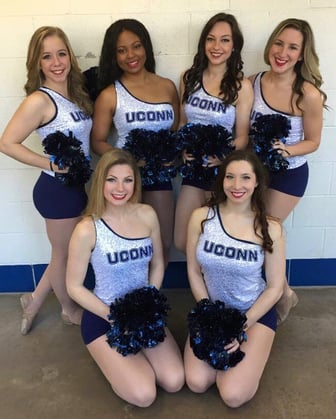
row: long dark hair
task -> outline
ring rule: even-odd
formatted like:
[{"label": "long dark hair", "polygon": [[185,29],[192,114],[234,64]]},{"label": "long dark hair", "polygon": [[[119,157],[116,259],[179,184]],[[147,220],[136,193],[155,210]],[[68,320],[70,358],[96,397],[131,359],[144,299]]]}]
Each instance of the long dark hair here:
[{"label": "long dark hair", "polygon": [[148,31],[142,23],[134,19],[120,19],[115,22],[106,30],[99,63],[98,80],[98,87],[100,91],[112,84],[122,76],[123,72],[118,65],[117,60],[117,43],[119,35],[124,31],[129,31],[138,36],[145,50],[146,54],[145,68],[151,73],[155,73],[155,62],[152,43]]},{"label": "long dark hair", "polygon": [[219,13],[210,18],[202,30],[198,44],[198,48],[191,68],[186,71],[183,78],[185,89],[181,102],[186,102],[188,96],[197,90],[202,83],[203,72],[208,67],[208,60],[205,53],[205,44],[207,36],[215,24],[219,22],[225,22],[229,24],[231,28],[234,48],[231,55],[227,61],[227,69],[223,76],[220,86],[220,96],[223,96],[223,104],[228,105],[234,103],[238,96],[238,92],[241,87],[241,81],[244,75],[242,70],[243,68],[243,62],[241,57],[241,53],[244,42],[243,36],[236,19],[233,15],[224,13]]},{"label": "long dark hair", "polygon": [[[248,150],[236,150],[227,156],[220,167],[215,183],[211,198],[207,201],[207,206],[214,209],[221,203],[226,202],[227,198],[223,189],[223,181],[226,174],[227,168],[231,162],[238,161],[247,161],[251,165],[258,184],[253,193],[251,200],[251,207],[255,214],[254,223],[254,230],[256,235],[261,238],[263,242],[262,245],[263,249],[271,253],[272,251],[273,242],[269,234],[268,227],[268,222],[266,212],[265,197],[268,184],[268,177],[264,166],[256,154]],[[206,219],[202,221],[202,229],[204,223],[210,219]]]}]

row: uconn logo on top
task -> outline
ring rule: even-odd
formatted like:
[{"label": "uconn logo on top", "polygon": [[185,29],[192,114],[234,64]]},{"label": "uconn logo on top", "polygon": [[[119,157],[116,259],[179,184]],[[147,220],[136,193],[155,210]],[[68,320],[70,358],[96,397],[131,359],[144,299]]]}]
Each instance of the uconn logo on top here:
[{"label": "uconn logo on top", "polygon": [[81,111],[77,111],[75,112],[70,112],[71,118],[76,122],[84,121],[90,119],[91,117],[83,112]]},{"label": "uconn logo on top", "polygon": [[172,121],[173,121],[174,117],[174,115],[173,110],[164,110],[160,111],[135,111],[125,113],[126,123],[140,122],[149,121],[149,122]]},{"label": "uconn logo on top", "polygon": [[134,248],[111,253],[107,253],[107,257],[108,263],[113,265],[122,262],[127,262],[142,259],[151,257],[153,253],[153,249],[152,245],[146,245],[148,246],[143,246],[138,248]]}]

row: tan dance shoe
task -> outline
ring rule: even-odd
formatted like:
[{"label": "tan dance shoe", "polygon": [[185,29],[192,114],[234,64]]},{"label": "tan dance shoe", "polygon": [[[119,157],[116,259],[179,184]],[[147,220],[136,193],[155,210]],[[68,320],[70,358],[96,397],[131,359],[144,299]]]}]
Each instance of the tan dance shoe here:
[{"label": "tan dance shoe", "polygon": [[299,300],[297,295],[294,290],[291,289],[291,293],[290,296],[283,295],[280,299],[278,303],[276,304],[277,320],[277,324],[278,326],[282,324],[287,318],[290,312],[290,310],[296,306]]}]

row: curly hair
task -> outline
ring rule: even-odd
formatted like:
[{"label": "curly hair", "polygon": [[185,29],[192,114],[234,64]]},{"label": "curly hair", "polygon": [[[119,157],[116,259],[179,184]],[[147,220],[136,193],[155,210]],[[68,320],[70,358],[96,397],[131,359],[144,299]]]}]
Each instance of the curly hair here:
[{"label": "curly hair", "polygon": [[[227,201],[227,197],[224,192],[223,187],[224,178],[229,164],[235,161],[247,161],[252,167],[253,171],[256,175],[257,185],[253,193],[251,200],[251,207],[255,214],[254,221],[254,230],[256,235],[262,239],[262,246],[264,250],[272,253],[273,242],[268,231],[268,217],[266,211],[265,196],[268,184],[268,176],[264,166],[258,157],[254,152],[247,150],[236,150],[227,156],[220,167],[215,183],[214,190],[206,205],[211,208],[214,209],[220,204]],[[202,221],[202,229],[205,222],[206,222],[210,219],[206,219]]]},{"label": "curly hair", "polygon": [[50,26],[42,26],[35,31],[29,43],[26,63],[27,73],[27,81],[24,87],[27,95],[28,95],[39,89],[45,81],[45,76],[40,67],[41,59],[43,51],[43,45],[44,41],[47,37],[56,36],[64,43],[69,55],[71,68],[67,79],[69,99],[78,105],[86,114],[91,115],[92,113],[92,103],[85,88],[85,78],[80,68],[76,57],[73,51],[68,38],[61,28]]},{"label": "curly hair", "polygon": [[117,80],[119,80],[123,73],[117,62],[117,43],[119,35],[124,31],[128,31],[133,33],[138,36],[146,52],[146,57],[145,66],[146,70],[152,73],[155,73],[155,61],[151,39],[147,30],[142,23],[134,19],[120,19],[115,22],[106,30],[103,43],[99,64],[98,77],[98,87],[99,91],[114,83]]},{"label": "curly hair", "polygon": [[232,31],[233,45],[234,49],[227,61],[227,67],[226,71],[223,75],[220,86],[220,96],[223,96],[223,104],[228,105],[234,103],[238,96],[238,92],[241,88],[241,82],[244,76],[243,71],[243,62],[241,57],[241,53],[244,42],[243,36],[236,19],[233,15],[224,13],[218,13],[211,18],[205,25],[202,31],[199,39],[197,52],[194,58],[191,68],[186,71],[183,77],[185,88],[184,93],[182,98],[182,102],[186,102],[189,96],[201,86],[203,73],[208,65],[208,60],[205,51],[205,45],[207,37],[209,33],[216,23],[221,22],[225,22],[229,24]]},{"label": "curly hair", "polygon": [[288,18],[279,23],[270,36],[266,44],[264,51],[264,60],[267,65],[270,65],[269,54],[271,48],[275,41],[284,30],[290,28],[294,29],[300,32],[303,36],[302,51],[302,59],[297,62],[294,68],[296,75],[293,85],[292,100],[291,99],[293,113],[294,113],[293,104],[294,95],[297,94],[296,106],[300,109],[300,103],[302,102],[304,94],[303,89],[303,84],[305,81],[310,83],[318,89],[323,98],[323,106],[327,108],[326,104],[327,96],[319,87],[324,83],[319,68],[319,59],[315,47],[315,42],[313,32],[308,22],[302,19]]}]

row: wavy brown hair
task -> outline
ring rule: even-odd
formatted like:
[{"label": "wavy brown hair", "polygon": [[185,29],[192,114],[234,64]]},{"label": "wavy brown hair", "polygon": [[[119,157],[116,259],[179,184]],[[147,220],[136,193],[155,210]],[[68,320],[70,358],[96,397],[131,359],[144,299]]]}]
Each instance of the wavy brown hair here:
[{"label": "wavy brown hair", "polygon": [[78,105],[86,114],[91,115],[92,113],[92,104],[88,94],[85,89],[85,78],[82,73],[75,55],[73,51],[68,38],[61,28],[50,26],[42,26],[35,31],[29,43],[26,63],[27,73],[27,81],[24,87],[27,95],[28,95],[39,89],[43,84],[45,80],[45,77],[40,67],[43,49],[43,43],[46,38],[52,36],[57,36],[64,44],[69,54],[71,67],[68,77],[68,89],[69,99]]},{"label": "wavy brown hair", "polygon": [[302,59],[296,63],[294,69],[296,77],[293,83],[293,89],[291,103],[293,114],[294,112],[293,105],[294,95],[297,94],[296,106],[301,110],[300,105],[303,99],[304,94],[303,89],[303,84],[305,81],[315,86],[321,94],[323,98],[323,106],[327,108],[326,104],[327,96],[320,88],[323,83],[323,80],[319,68],[319,59],[316,50],[314,36],[311,27],[307,21],[301,19],[289,18],[279,23],[270,36],[266,44],[264,52],[264,60],[267,65],[270,65],[269,58],[269,52],[275,41],[284,30],[290,28],[297,30],[302,34],[303,38],[302,51],[301,50]]},{"label": "wavy brown hair", "polygon": [[205,53],[205,45],[207,36],[216,23],[221,22],[225,22],[229,24],[232,32],[233,46],[233,50],[231,55],[227,61],[227,68],[221,81],[219,95],[224,97],[222,100],[225,105],[229,105],[235,102],[238,97],[238,92],[241,88],[241,82],[244,76],[243,71],[243,62],[241,57],[241,53],[244,42],[243,36],[236,19],[233,15],[224,13],[218,13],[211,18],[205,25],[201,33],[196,54],[193,61],[192,67],[186,71],[183,77],[185,88],[184,93],[182,98],[182,102],[186,102],[189,96],[199,88],[202,84],[203,71],[208,67],[208,59]]},{"label": "wavy brown hair", "polygon": [[[273,249],[273,242],[270,236],[268,229],[268,217],[266,213],[265,197],[268,185],[268,177],[264,166],[256,154],[248,150],[238,150],[229,154],[224,160],[219,170],[215,183],[214,190],[211,197],[207,202],[207,206],[215,210],[221,203],[226,202],[227,198],[223,189],[223,183],[227,168],[231,162],[238,161],[247,161],[251,165],[256,177],[257,185],[253,193],[251,200],[251,206],[252,210],[255,214],[254,221],[254,230],[256,235],[262,239],[262,246],[264,250],[272,253]],[[202,221],[202,229],[205,222],[206,222],[210,219],[206,219]]]}]

